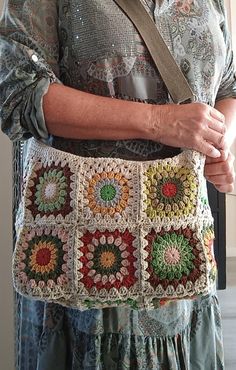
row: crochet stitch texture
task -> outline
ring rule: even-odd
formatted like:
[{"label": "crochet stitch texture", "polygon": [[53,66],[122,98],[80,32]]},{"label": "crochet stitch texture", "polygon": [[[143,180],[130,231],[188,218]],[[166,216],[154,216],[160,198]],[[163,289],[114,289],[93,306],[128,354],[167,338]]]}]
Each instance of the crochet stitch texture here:
[{"label": "crochet stitch texture", "polygon": [[18,236],[13,258],[14,285],[18,292],[36,299],[46,300],[81,309],[128,305],[134,308],[154,308],[165,300],[187,298],[208,293],[216,280],[216,266],[212,247],[214,238],[213,220],[207,199],[206,183],[203,175],[204,157],[199,153],[189,150],[184,151],[176,157],[159,160],[140,162],[109,158],[84,158],[48,147],[32,139],[28,153],[22,202],[19,209],[16,227]]}]

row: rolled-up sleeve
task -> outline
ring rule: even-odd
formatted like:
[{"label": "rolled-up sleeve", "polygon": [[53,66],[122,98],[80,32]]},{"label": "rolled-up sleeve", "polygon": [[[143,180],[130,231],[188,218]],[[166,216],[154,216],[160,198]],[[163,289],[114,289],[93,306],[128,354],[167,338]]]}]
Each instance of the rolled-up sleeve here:
[{"label": "rolled-up sleeve", "polygon": [[231,43],[231,37],[228,28],[227,15],[225,9],[224,0],[217,0],[218,6],[224,17],[224,21],[221,26],[226,46],[226,54],[224,70],[223,74],[217,95],[216,100],[219,100],[232,97],[232,98],[236,98],[236,72],[234,60],[234,56]]},{"label": "rolled-up sleeve", "polygon": [[3,12],[0,24],[0,116],[1,128],[4,133],[8,135],[11,140],[21,140],[33,137],[43,141],[47,141],[49,137],[45,121],[42,104],[44,95],[46,94],[51,83],[60,83],[58,69],[58,65],[59,47],[57,29],[58,19],[57,2],[53,0],[47,1],[35,1],[9,0]]}]

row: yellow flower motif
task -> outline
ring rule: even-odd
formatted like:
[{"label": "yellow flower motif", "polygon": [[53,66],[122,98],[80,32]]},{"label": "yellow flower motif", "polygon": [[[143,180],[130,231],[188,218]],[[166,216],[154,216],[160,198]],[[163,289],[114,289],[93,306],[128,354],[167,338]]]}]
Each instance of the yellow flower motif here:
[{"label": "yellow flower motif", "polygon": [[144,191],[146,195],[146,201],[145,199],[146,208],[145,210],[148,217],[151,219],[158,217],[162,218],[167,217],[173,217],[175,216],[180,217],[184,215],[187,216],[194,213],[196,207],[197,187],[197,179],[195,174],[191,169],[178,166],[172,166],[168,164],[166,165],[150,166],[145,174],[146,178]]}]

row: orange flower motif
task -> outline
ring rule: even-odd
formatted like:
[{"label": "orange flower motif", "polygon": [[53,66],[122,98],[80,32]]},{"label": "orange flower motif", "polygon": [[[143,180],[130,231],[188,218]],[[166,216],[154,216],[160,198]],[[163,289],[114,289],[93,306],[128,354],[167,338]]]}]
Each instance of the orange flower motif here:
[{"label": "orange flower motif", "polygon": [[109,251],[104,251],[100,257],[100,261],[102,266],[106,268],[109,268],[113,266],[115,262],[116,258],[115,259],[114,253],[113,253]]},{"label": "orange flower motif", "polygon": [[128,201],[130,193],[130,189],[128,183],[129,180],[125,178],[125,176],[120,173],[111,172],[107,172],[103,171],[102,173],[97,173],[93,176],[89,182],[89,185],[86,191],[85,197],[88,203],[88,207],[94,215],[99,214],[103,216],[107,214],[113,217],[115,213],[121,213],[128,205]]},{"label": "orange flower motif", "polygon": [[81,264],[79,271],[83,276],[81,281],[87,289],[96,288],[99,292],[102,288],[108,291],[112,288],[115,288],[119,290],[122,286],[129,288],[135,284],[137,280],[137,264],[136,250],[134,244],[135,237],[127,230],[123,233],[118,230],[111,232],[107,231],[101,232],[97,230],[95,233],[86,232],[81,239],[83,245],[80,250],[81,254],[80,260]]},{"label": "orange flower motif", "polygon": [[37,273],[42,273],[40,274],[48,273],[54,270],[56,266],[57,262],[57,253],[55,247],[52,243],[44,241],[45,242],[39,242],[36,246],[31,255],[29,264],[32,269],[33,270]]}]

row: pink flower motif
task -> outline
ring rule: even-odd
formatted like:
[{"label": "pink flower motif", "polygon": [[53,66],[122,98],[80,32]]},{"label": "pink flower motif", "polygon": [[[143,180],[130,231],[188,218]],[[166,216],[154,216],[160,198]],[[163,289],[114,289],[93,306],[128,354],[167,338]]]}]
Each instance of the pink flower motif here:
[{"label": "pink flower motif", "polygon": [[177,248],[171,247],[165,252],[164,258],[167,264],[171,265],[175,265],[179,263],[181,257],[180,253]]},{"label": "pink flower motif", "polygon": [[24,270],[26,266],[25,263],[21,262],[18,264],[18,268],[21,270]]},{"label": "pink flower motif", "polygon": [[25,272],[21,271],[20,273],[19,271],[19,277],[22,282],[23,283],[27,283],[28,282],[28,278]]},{"label": "pink flower motif", "polygon": [[52,289],[53,287],[54,289],[55,284],[53,280],[48,280],[47,285],[48,287]]},{"label": "pink flower motif", "polygon": [[44,281],[39,281],[38,283],[38,287],[42,289],[44,288],[46,284],[45,283]]},{"label": "pink flower motif", "polygon": [[62,267],[62,271],[66,273],[70,270],[69,269],[67,265],[68,264],[63,264]]},{"label": "pink flower motif", "polygon": [[31,288],[35,288],[37,285],[35,280],[34,279],[30,279],[29,283],[30,287]]},{"label": "pink flower motif", "polygon": [[57,278],[57,282],[59,286],[60,285],[62,286],[67,284],[68,283],[68,279],[66,275],[64,274],[63,274]]},{"label": "pink flower motif", "polygon": [[[25,253],[21,252],[19,252],[19,257],[22,262],[23,259],[24,261],[26,257]],[[27,243],[27,248],[24,249],[27,249],[28,248],[28,244]]]}]

